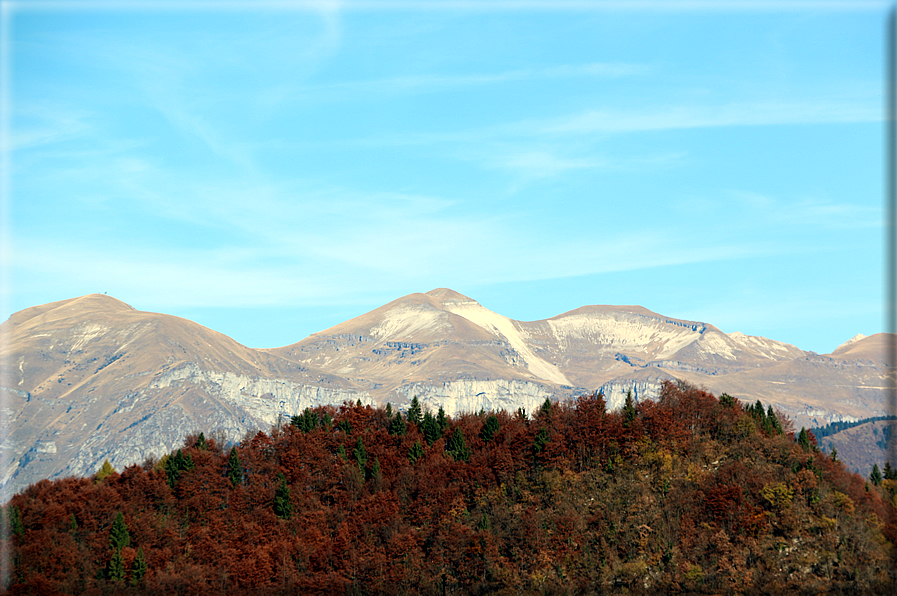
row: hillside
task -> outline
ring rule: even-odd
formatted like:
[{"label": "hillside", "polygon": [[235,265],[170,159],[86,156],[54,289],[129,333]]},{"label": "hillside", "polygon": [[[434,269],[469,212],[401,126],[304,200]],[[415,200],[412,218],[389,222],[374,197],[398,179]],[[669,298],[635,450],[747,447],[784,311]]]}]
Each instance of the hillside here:
[{"label": "hillside", "polygon": [[535,411],[547,398],[556,403],[600,390],[611,408],[619,408],[630,389],[638,400],[655,398],[664,380],[680,380],[746,400],[760,399],[775,406],[802,426],[816,426],[835,420],[852,420],[884,414],[884,334],[851,340],[829,355],[821,356],[775,340],[723,332],[709,323],[671,318],[638,306],[590,305],[540,321],[521,322],[503,316],[452,290],[442,288],[406,296],[288,346],[264,350],[249,349],[228,337],[188,320],[163,314],[139,311],[107,295],[92,295],[25,309],[0,325],[0,393],[2,403],[0,456],[8,465],[0,478],[0,497],[6,498],[39,479],[91,474],[107,459],[120,469],[150,454],[163,455],[196,429],[206,428],[233,440],[314,406],[338,405],[346,401],[405,407],[415,395],[427,406],[453,415],[482,409]]},{"label": "hillside", "polygon": [[830,435],[818,438],[819,447],[829,454],[835,449],[838,457],[850,470],[858,472],[861,476],[868,478],[874,464],[878,464],[880,469],[889,458],[888,441],[895,422],[886,420],[873,420],[851,427]]},{"label": "hillside", "polygon": [[181,450],[116,472],[37,483],[13,498],[4,510],[8,534],[2,537],[14,563],[7,584],[11,593],[401,593],[412,594],[515,593],[889,593],[895,588],[895,479],[873,487],[788,431],[791,422],[687,386],[665,383],[658,398],[609,412],[601,395],[583,396],[571,405],[545,403],[533,419],[504,412],[443,416],[411,409],[407,418],[363,405],[307,410],[285,427],[247,437],[231,449],[202,435],[189,437]]}]

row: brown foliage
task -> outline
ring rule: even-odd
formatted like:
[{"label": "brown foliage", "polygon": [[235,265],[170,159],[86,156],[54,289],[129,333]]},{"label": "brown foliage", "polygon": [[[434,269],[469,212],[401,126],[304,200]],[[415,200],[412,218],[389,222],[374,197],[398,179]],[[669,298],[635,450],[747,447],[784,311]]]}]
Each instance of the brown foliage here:
[{"label": "brown foliage", "polygon": [[[337,592],[396,593],[581,591],[758,592],[765,590],[882,590],[894,587],[889,570],[897,534],[892,497],[816,451],[802,449],[786,434],[762,432],[740,404],[721,405],[710,393],[684,385],[665,383],[658,401],[639,402],[635,419],[626,425],[619,412],[607,412],[603,396],[594,393],[538,413],[534,420],[498,411],[499,429],[488,443],[480,437],[485,418],[468,413],[452,419],[444,437],[460,427],[472,454],[468,462],[456,461],[445,452],[445,437],[430,446],[413,424],[405,436],[389,435],[383,410],[350,404],[315,411],[331,415],[334,424],[305,432],[291,425],[246,437],[236,448],[245,472],[245,483],[234,486],[227,477],[228,449],[209,439],[201,449],[196,435],[187,438],[181,452],[194,463],[170,486],[163,466],[131,466],[98,482],[73,478],[35,483],[9,503],[21,513],[25,536],[5,538],[13,553],[12,593],[332,593]],[[132,543],[121,551],[128,581],[133,578],[139,548],[149,568],[138,586],[112,584],[103,574],[112,557],[109,535],[116,513],[122,511]],[[294,516],[281,520],[272,510],[280,473],[289,487]],[[360,437],[369,460],[362,470],[351,455]],[[412,464],[407,454],[417,440],[424,446],[424,456]],[[548,439],[539,450],[533,448],[540,431]],[[381,474],[375,479],[372,462],[379,461]]]}]

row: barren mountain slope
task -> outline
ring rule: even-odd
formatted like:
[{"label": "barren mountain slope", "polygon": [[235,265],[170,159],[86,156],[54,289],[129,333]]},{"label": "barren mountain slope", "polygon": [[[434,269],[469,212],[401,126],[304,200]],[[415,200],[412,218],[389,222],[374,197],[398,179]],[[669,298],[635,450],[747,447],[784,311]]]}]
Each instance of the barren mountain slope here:
[{"label": "barren mountain slope", "polygon": [[119,467],[155,453],[162,454],[197,429],[219,429],[234,436],[272,424],[287,404],[330,403],[348,397],[368,399],[342,379],[244,347],[230,338],[189,321],[168,315],[140,312],[108,296],[92,295],[19,311],[0,327],[4,418],[2,450],[6,466],[0,487],[22,485],[59,474],[81,474],[93,471],[105,457]]},{"label": "barren mountain slope", "polygon": [[187,433],[220,431],[232,439],[318,404],[340,404],[346,400],[403,406],[416,394],[432,411],[444,406],[447,413],[495,409],[535,411],[547,398],[557,401],[600,389],[611,407],[618,407],[629,389],[639,399],[654,398],[663,379],[680,379],[751,402],[759,399],[786,412],[798,427],[885,414],[884,335],[855,338],[824,357],[768,338],[724,333],[710,324],[669,318],[637,306],[587,306],[542,321],[522,322],[509,319],[452,290],[441,288],[422,294],[412,294],[286,347],[256,351],[192,322],[172,316],[141,312],[108,296],[94,295],[39,306],[16,313],[0,327],[2,370],[4,474],[0,488],[6,494],[40,478],[94,472],[106,457],[118,468],[176,447]]}]

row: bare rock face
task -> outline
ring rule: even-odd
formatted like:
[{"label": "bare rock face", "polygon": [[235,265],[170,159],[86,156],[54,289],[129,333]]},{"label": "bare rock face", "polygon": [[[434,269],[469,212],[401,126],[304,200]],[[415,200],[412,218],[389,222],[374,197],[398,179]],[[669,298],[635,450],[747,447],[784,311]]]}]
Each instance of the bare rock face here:
[{"label": "bare rock face", "polygon": [[186,435],[202,431],[233,439],[270,426],[307,407],[348,402],[403,405],[416,395],[433,412],[442,406],[448,414],[482,410],[535,411],[546,400],[562,400],[598,390],[605,394],[611,407],[619,407],[630,389],[637,400],[655,397],[663,379],[682,380],[750,402],[761,400],[780,409],[800,426],[818,426],[834,420],[849,420],[885,414],[884,334],[853,338],[825,357],[767,338],[725,333],[709,324],[668,318],[637,306],[588,306],[542,321],[520,322],[492,312],[473,300],[446,288],[408,296],[286,347],[256,351],[193,322],[166,315],[142,312],[105,295],[92,295],[30,308],[13,315],[0,328],[0,390],[3,472],[0,483],[3,498],[44,477],[93,474],[107,458],[117,469],[175,449]]}]

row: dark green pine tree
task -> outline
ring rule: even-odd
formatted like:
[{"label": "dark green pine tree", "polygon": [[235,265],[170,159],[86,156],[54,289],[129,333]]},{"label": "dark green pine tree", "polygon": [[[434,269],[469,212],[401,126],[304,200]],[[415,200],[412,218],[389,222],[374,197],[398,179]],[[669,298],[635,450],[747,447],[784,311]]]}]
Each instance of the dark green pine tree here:
[{"label": "dark green pine tree", "polygon": [[830,455],[831,461],[835,462],[839,461],[837,455],[837,450],[835,446],[832,446],[832,450]]},{"label": "dark green pine tree", "polygon": [[802,427],[799,433],[797,442],[800,446],[806,450],[811,450],[811,444],[809,439],[809,435],[804,427]]},{"label": "dark green pine tree", "polygon": [[410,406],[406,415],[408,422],[419,426],[422,420],[422,408],[417,396],[416,395],[412,398]]},{"label": "dark green pine tree", "polygon": [[367,454],[361,437],[358,437],[355,448],[353,450],[353,454],[360,470],[364,473],[367,461]]},{"label": "dark green pine tree", "polygon": [[182,450],[179,449],[174,456],[169,456],[166,462],[165,469],[170,487],[173,488],[183,472],[194,469],[195,465],[190,455],[183,456]]},{"label": "dark green pine tree", "polygon": [[125,571],[124,560],[120,549],[115,549],[106,569],[106,575],[109,580],[115,582],[123,582],[125,577]]},{"label": "dark green pine tree", "polygon": [[545,428],[540,429],[535,438],[533,444],[533,452],[535,456],[543,452],[549,441],[549,437],[547,432]]},{"label": "dark green pine tree", "polygon": [[393,414],[392,409],[391,403],[387,402],[385,410],[386,410],[387,420],[391,419]]},{"label": "dark green pine tree", "polygon": [[443,431],[448,428],[449,422],[445,413],[444,408],[440,405],[437,415],[436,419],[441,431]]},{"label": "dark green pine tree", "polygon": [[632,391],[630,388],[627,392],[623,408],[623,421],[624,427],[629,427],[636,418],[636,411]]},{"label": "dark green pine tree", "polygon": [[110,548],[119,551],[124,547],[129,546],[130,542],[129,532],[124,520],[123,514],[122,512],[118,512],[113,522],[110,534]]},{"label": "dark green pine tree", "polygon": [[148,568],[147,562],[146,562],[142,547],[139,548],[132,567],[130,581],[131,585],[136,586],[141,584]]},{"label": "dark green pine tree", "polygon": [[873,466],[870,476],[870,480],[874,486],[880,486],[882,482],[882,475],[880,469],[876,462]]},{"label": "dark green pine tree", "polygon": [[201,432],[198,438],[196,443],[196,447],[201,450],[206,450],[208,446],[206,439],[203,432]]},{"label": "dark green pine tree", "polygon": [[408,458],[410,463],[413,464],[424,456],[424,450],[419,440],[415,442],[409,450]]},{"label": "dark green pine tree", "polygon": [[552,409],[552,403],[550,398],[546,398],[542,405],[540,409],[541,414],[546,416],[550,416]]},{"label": "dark green pine tree", "polygon": [[883,473],[884,478],[889,480],[897,478],[897,471],[891,465],[889,461],[886,461],[884,468],[884,475]]},{"label": "dark green pine tree", "polygon": [[785,433],[771,405],[768,408],[766,416],[771,428],[775,433],[780,435]]},{"label": "dark green pine tree", "polygon": [[440,438],[442,434],[442,430],[439,425],[435,417],[434,418],[428,411],[424,416],[422,421],[419,427],[429,445],[432,446],[434,442]]},{"label": "dark green pine tree", "polygon": [[401,436],[405,436],[407,432],[407,426],[402,416],[401,412],[397,412],[395,416],[389,422],[389,433],[392,435]]},{"label": "dark green pine tree", "polygon": [[25,529],[19,508],[15,506],[11,505],[6,508],[4,513],[7,517],[8,527],[12,534],[20,539],[24,536]]},{"label": "dark green pine tree", "polygon": [[726,393],[722,393],[719,398],[720,404],[726,407],[734,407],[735,403],[735,399],[730,395]]},{"label": "dark green pine tree", "polygon": [[235,446],[233,446],[228,457],[227,468],[227,476],[234,487],[243,484],[244,470]]},{"label": "dark green pine tree", "polygon": [[450,437],[447,446],[447,452],[457,461],[462,461],[466,462],[469,460],[471,453],[468,446],[467,446],[465,437],[460,427],[456,427],[453,433]]},{"label": "dark green pine tree", "polygon": [[307,407],[301,415],[293,415],[291,418],[291,424],[306,433],[311,432],[319,426],[320,422],[318,415]]},{"label": "dark green pine tree", "polygon": [[500,426],[498,418],[493,414],[487,417],[480,434],[484,442],[490,441],[498,431]]},{"label": "dark green pine tree", "polygon": [[371,479],[372,487],[374,491],[378,491],[382,488],[383,482],[383,476],[380,464],[379,463],[379,459],[375,459],[372,467],[370,475]]},{"label": "dark green pine tree", "polygon": [[290,498],[290,490],[283,474],[279,472],[278,477],[279,485],[275,493],[273,510],[275,515],[283,519],[289,519],[292,515],[292,504]]},{"label": "dark green pine tree", "polygon": [[760,422],[765,415],[765,411],[760,400],[758,400],[754,405],[751,410],[752,415]]}]

